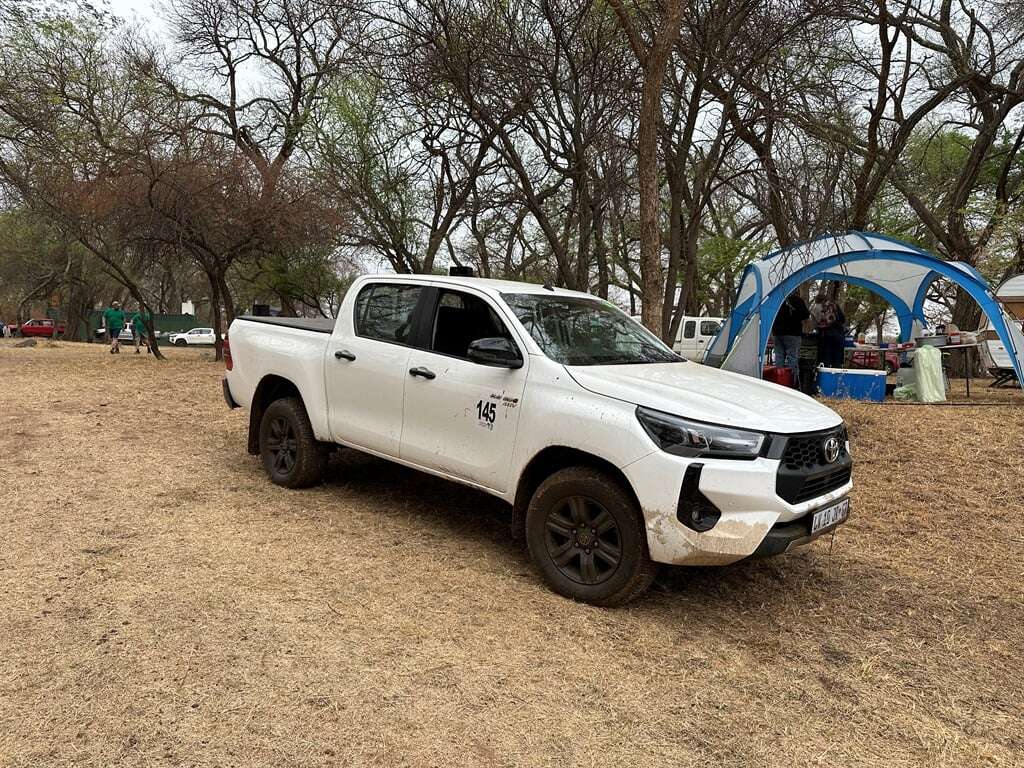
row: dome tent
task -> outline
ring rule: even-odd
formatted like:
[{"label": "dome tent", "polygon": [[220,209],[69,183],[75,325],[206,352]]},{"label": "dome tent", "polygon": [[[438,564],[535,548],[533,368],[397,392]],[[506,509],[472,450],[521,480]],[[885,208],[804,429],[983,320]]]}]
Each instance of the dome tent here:
[{"label": "dome tent", "polygon": [[1024,370],[1024,336],[1017,324],[1008,318],[985,280],[975,268],[961,262],[949,262],[908,243],[874,233],[850,232],[842,234],[830,234],[774,252],[749,265],[743,273],[730,316],[708,349],[705,363],[759,378],[764,364],[764,353],[774,320],[785,298],[805,282],[812,280],[834,280],[861,286],[874,292],[889,302],[896,312],[902,342],[912,339],[924,324],[923,305],[928,287],[938,278],[950,279],[966,290],[979,305],[1010,354],[1019,378]]}]

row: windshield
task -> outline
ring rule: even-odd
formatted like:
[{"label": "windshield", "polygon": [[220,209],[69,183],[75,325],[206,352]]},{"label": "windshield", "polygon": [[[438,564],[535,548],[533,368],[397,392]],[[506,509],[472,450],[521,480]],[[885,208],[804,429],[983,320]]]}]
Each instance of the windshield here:
[{"label": "windshield", "polygon": [[606,365],[679,362],[683,360],[646,329],[612,304],[603,300],[578,297],[536,294],[503,294],[503,298],[526,329],[548,357],[564,365]]}]

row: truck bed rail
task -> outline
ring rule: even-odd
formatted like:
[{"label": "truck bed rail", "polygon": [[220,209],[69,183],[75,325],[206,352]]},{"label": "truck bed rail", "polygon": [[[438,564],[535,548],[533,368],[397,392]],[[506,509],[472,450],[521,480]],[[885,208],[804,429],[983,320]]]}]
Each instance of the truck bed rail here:
[{"label": "truck bed rail", "polygon": [[235,318],[241,320],[298,329],[318,333],[331,334],[334,328],[335,320],[331,318],[306,318],[284,317],[260,316],[244,315]]}]

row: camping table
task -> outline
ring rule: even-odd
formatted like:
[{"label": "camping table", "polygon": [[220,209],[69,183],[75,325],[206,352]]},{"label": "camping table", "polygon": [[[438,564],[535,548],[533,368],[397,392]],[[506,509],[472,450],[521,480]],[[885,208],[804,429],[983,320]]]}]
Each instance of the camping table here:
[{"label": "camping table", "polygon": [[980,346],[980,341],[972,344],[964,344],[946,345],[936,346],[941,350],[962,350],[965,376],[966,396],[970,400],[970,391],[971,371],[969,350]]}]

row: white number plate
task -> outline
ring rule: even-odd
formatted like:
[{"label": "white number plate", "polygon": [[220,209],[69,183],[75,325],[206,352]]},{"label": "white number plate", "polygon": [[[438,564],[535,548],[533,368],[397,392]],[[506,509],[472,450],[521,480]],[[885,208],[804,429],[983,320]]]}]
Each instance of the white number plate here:
[{"label": "white number plate", "polygon": [[848,518],[850,509],[850,500],[847,498],[831,506],[814,513],[812,518],[810,535],[812,535],[837,525],[843,522]]}]

